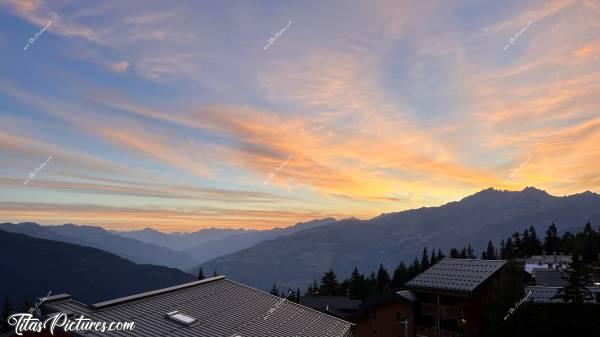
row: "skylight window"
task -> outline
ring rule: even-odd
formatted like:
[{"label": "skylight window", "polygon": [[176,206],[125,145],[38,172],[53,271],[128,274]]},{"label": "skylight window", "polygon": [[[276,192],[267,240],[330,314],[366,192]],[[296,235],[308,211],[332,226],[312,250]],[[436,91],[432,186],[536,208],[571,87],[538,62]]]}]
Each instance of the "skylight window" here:
[{"label": "skylight window", "polygon": [[197,321],[197,319],[179,312],[177,311],[173,311],[166,314],[168,318],[179,323],[185,324],[186,325],[190,325]]}]

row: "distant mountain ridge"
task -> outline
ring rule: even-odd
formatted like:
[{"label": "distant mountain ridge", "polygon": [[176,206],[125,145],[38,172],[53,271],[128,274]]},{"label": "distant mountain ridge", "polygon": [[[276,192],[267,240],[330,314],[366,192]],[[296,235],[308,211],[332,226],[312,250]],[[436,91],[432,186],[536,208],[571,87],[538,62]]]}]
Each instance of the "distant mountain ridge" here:
[{"label": "distant mountain ridge", "polygon": [[339,277],[346,277],[356,265],[362,272],[369,272],[375,269],[380,262],[392,270],[401,260],[408,262],[420,255],[424,247],[446,250],[453,247],[462,247],[470,243],[479,255],[489,239],[498,241],[516,231],[521,232],[525,226],[533,225],[542,238],[549,223],[555,222],[562,232],[582,227],[585,223],[600,220],[600,195],[588,192],[562,197],[551,196],[544,191],[529,186],[521,191],[501,191],[489,188],[455,202],[451,202],[438,207],[427,207],[399,212],[382,214],[369,220],[341,220],[329,225],[310,229],[262,242],[241,251],[219,257],[202,264],[203,270],[215,270],[236,280],[264,289],[270,289],[274,282],[281,288],[303,288],[330,268],[337,272]]},{"label": "distant mountain ridge", "polygon": [[113,230],[112,233],[150,243],[174,250],[181,251],[197,245],[221,239],[248,231],[244,229],[229,229],[213,228],[203,229],[195,232],[187,233],[176,232],[172,233],[166,233],[150,228],[143,228],[145,229],[132,231],[119,231]]},{"label": "distant mountain ridge", "polygon": [[88,304],[189,282],[196,280],[194,276],[172,268],[149,265],[139,265],[115,255],[93,248],[58,241],[36,238],[23,234],[9,232],[0,230],[0,273],[1,277],[0,298],[8,297],[18,312],[27,298],[30,303],[52,291],[52,295],[68,293],[78,300]]},{"label": "distant mountain ridge", "polygon": [[32,237],[70,243],[97,248],[122,257],[137,263],[160,265],[178,268],[183,270],[188,269],[202,261],[198,261],[188,254],[171,250],[166,248],[111,233],[100,227],[86,226],[79,226],[71,224],[67,224],[58,226],[42,226],[35,223],[27,222],[18,224],[8,223],[4,223],[0,224],[0,230],[28,235]]},{"label": "distant mountain ridge", "polygon": [[267,230],[222,229],[215,228],[205,229],[196,232],[188,233],[164,233],[148,228],[138,231],[132,231],[124,232],[112,231],[116,234],[136,239],[161,246],[171,248],[188,254],[200,262],[203,262],[216,257],[238,251],[247,248],[264,241],[291,234],[304,230],[335,223],[337,219],[331,218],[325,218],[304,222],[300,222],[292,226]]}]

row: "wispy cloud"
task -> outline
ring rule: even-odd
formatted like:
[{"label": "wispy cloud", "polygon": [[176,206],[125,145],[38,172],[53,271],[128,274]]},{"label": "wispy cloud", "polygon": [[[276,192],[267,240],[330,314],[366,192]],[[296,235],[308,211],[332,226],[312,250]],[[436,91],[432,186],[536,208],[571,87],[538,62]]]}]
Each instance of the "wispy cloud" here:
[{"label": "wispy cloud", "polygon": [[[28,59],[8,53],[16,61],[0,83],[1,112],[0,154],[12,160],[0,183],[10,191],[22,182],[22,173],[39,164],[39,158],[53,154],[52,170],[30,182],[25,196],[18,194],[0,200],[18,208],[4,208],[4,215],[42,220],[63,221],[57,214],[75,204],[72,212],[64,212],[65,222],[101,223],[110,226],[138,226],[145,222],[169,227],[221,225],[267,227],[325,215],[366,217],[389,211],[443,203],[490,186],[513,189],[534,185],[559,195],[600,188],[597,173],[600,63],[598,7],[593,0],[509,1],[483,7],[471,1],[434,1],[417,3],[401,0],[306,2],[300,7],[288,4],[274,7],[240,2],[232,6],[184,1],[176,5],[143,1],[82,4],[73,1],[9,0],[0,2],[5,15],[23,20],[3,41],[18,44],[52,20],[44,36],[54,43],[37,45],[48,62],[35,62],[38,53],[27,53]],[[293,22],[264,53],[260,46],[293,15]],[[292,154],[293,158],[266,187],[263,178]],[[498,48],[531,22],[506,53]],[[41,196],[61,199],[56,205],[40,205]],[[36,205],[37,211],[26,211],[27,200]],[[521,167],[509,180],[506,172]]]}]

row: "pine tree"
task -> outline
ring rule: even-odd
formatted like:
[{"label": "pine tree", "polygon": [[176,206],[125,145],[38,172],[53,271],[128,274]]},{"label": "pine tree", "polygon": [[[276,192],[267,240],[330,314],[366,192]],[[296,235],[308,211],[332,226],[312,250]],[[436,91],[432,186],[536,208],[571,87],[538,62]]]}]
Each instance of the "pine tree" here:
[{"label": "pine tree", "polygon": [[522,236],[521,243],[521,249],[522,257],[526,257],[530,256],[531,242],[530,243],[529,230],[525,229]]},{"label": "pine tree", "polygon": [[300,288],[297,288],[296,294],[295,298],[296,296],[296,303],[300,303],[301,294],[300,292]]},{"label": "pine tree", "polygon": [[507,259],[507,256],[505,247],[505,243],[504,239],[503,239],[500,244],[500,255],[501,259]]},{"label": "pine tree", "polygon": [[200,266],[198,273],[198,280],[202,280],[206,278],[205,277],[203,273],[203,270]]},{"label": "pine tree", "polygon": [[518,258],[519,258],[523,257],[522,246],[522,241],[519,233],[515,231],[512,236],[513,243],[512,244],[512,253],[513,257]]},{"label": "pine tree", "polygon": [[213,270],[213,277],[219,276],[218,275],[216,270]]},{"label": "pine tree", "polygon": [[563,235],[561,239],[561,244],[560,249],[563,254],[568,255],[572,254],[574,252],[575,244],[575,238],[572,233],[571,233],[567,231]]},{"label": "pine tree", "polygon": [[438,251],[437,260],[439,261],[445,258],[445,257],[444,253],[443,255],[441,249],[438,249]]},{"label": "pine tree", "polygon": [[340,287],[335,274],[331,268],[329,271],[325,273],[321,280],[320,291],[321,296],[333,296],[338,295]]},{"label": "pine tree", "polygon": [[475,259],[477,257],[474,255],[474,251],[471,246],[469,242],[467,249],[466,254],[467,252],[467,258],[471,259]]},{"label": "pine tree", "polygon": [[566,271],[567,277],[569,284],[564,287],[559,289],[557,295],[552,298],[562,299],[566,303],[582,304],[589,300],[593,299],[591,291],[586,287],[591,283],[590,272],[584,262],[580,259],[578,254],[575,254],[571,263]]},{"label": "pine tree", "polygon": [[506,259],[511,259],[515,258],[515,256],[513,244],[511,237],[507,238],[505,248]]},{"label": "pine tree", "polygon": [[415,276],[421,272],[421,266],[417,258],[415,256],[415,258],[412,265],[409,267],[409,271],[412,267],[412,269],[410,277],[411,278]]},{"label": "pine tree", "polygon": [[377,280],[375,272],[371,272],[367,280],[366,279],[366,284],[367,292],[368,296],[372,296],[377,295]]},{"label": "pine tree", "polygon": [[270,294],[276,296],[280,296],[280,293],[275,283],[274,283],[272,288],[270,292]]},{"label": "pine tree", "polygon": [[376,286],[378,291],[382,292],[387,288],[389,288],[391,282],[389,274],[386,269],[381,262],[377,273],[377,282]]},{"label": "pine tree", "polygon": [[529,231],[529,235],[530,245],[528,254],[531,255],[538,255],[542,253],[542,244],[538,237],[537,236],[535,228],[532,226],[530,226]]},{"label": "pine tree", "polygon": [[393,288],[399,288],[403,287],[405,282],[407,282],[409,277],[408,270],[403,262],[400,262],[400,263],[393,273],[392,284]]},{"label": "pine tree", "polygon": [[452,248],[449,253],[451,259],[452,258],[458,258],[460,257],[460,253],[457,248]]},{"label": "pine tree", "polygon": [[558,235],[558,231],[556,226],[553,222],[547,229],[546,234],[543,245],[543,250],[548,254],[556,254],[560,253],[560,239]]},{"label": "pine tree", "polygon": [[436,264],[438,260],[436,255],[435,250],[432,250],[432,252],[430,260],[430,266],[434,265]]},{"label": "pine tree", "polygon": [[485,259],[494,260],[498,258],[496,249],[494,246],[492,241],[490,240],[489,240],[486,251],[485,252]]},{"label": "pine tree", "polygon": [[590,223],[588,222],[585,226],[583,233],[577,235],[579,238],[579,244],[582,257],[582,260],[587,263],[594,262],[598,259],[598,254],[600,251],[600,245],[598,241],[597,234],[592,228]]},{"label": "pine tree", "polygon": [[365,299],[368,295],[368,290],[366,284],[365,278],[358,270],[356,266],[352,273],[348,283],[348,288],[350,295],[353,299]]},{"label": "pine tree", "polygon": [[423,250],[422,255],[420,266],[421,266],[421,270],[426,270],[430,265],[428,254],[426,246]]},{"label": "pine tree", "polygon": [[460,255],[459,255],[461,259],[466,259],[467,257],[467,253],[466,248],[463,247],[463,248],[460,253]]}]

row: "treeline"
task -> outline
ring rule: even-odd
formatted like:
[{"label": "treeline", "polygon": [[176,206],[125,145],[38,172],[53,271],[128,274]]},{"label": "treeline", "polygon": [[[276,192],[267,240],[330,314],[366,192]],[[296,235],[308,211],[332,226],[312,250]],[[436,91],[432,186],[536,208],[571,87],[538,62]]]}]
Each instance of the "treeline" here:
[{"label": "treeline", "polygon": [[597,261],[600,253],[600,226],[598,232],[593,229],[591,223],[586,224],[582,232],[575,234],[568,231],[559,237],[557,226],[553,223],[547,228],[543,242],[538,237],[535,228],[532,226],[524,230],[522,234],[515,231],[510,237],[501,241],[499,246],[499,250],[496,249],[491,240],[488,243],[487,249],[482,252],[481,259],[506,259],[525,258],[535,255],[548,254],[577,255],[581,256],[583,262],[587,263]]},{"label": "treeline", "polygon": [[[304,296],[348,296],[352,299],[359,299],[363,300],[369,297],[386,293],[402,288],[406,282],[436,263],[445,257],[441,250],[433,250],[430,255],[427,248],[424,248],[420,258],[415,257],[414,261],[408,267],[404,262],[400,262],[391,274],[383,264],[380,264],[378,270],[367,275],[360,273],[356,267],[354,269],[350,277],[340,282],[332,269],[325,273],[318,284],[316,280],[310,285]],[[464,253],[465,258],[469,257],[476,258],[473,254],[473,250],[470,245],[460,250],[459,255]]]},{"label": "treeline", "polygon": [[[516,232],[506,239],[501,241],[498,250],[490,239],[486,248],[479,256],[483,259],[507,259],[526,258],[533,255],[550,254],[579,255],[585,263],[597,261],[600,253],[600,228],[596,232],[588,222],[581,233],[574,234],[567,232],[559,236],[557,226],[553,223],[548,227],[543,241],[538,238],[535,228],[531,226],[525,229],[522,233]],[[332,269],[324,274],[319,283],[315,280],[308,288],[304,295],[313,296],[348,296],[353,299],[359,299],[364,300],[369,297],[383,294],[404,288],[404,284],[446,256],[440,249],[433,250],[431,255],[425,246],[420,258],[415,258],[413,262],[407,266],[401,261],[391,274],[387,270],[384,265],[380,264],[378,270],[367,275],[359,272],[356,266],[350,277],[340,282]],[[460,249],[453,248],[448,251],[449,258],[474,259],[478,257],[469,243],[467,246]],[[279,293],[275,285],[271,293]],[[299,297],[297,291],[295,297]]]}]

